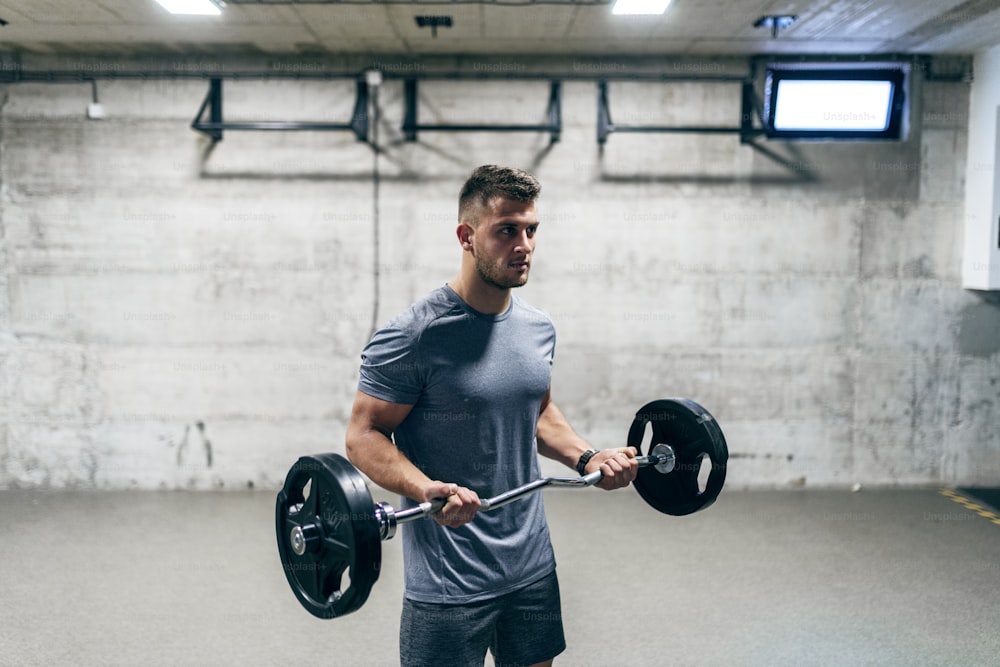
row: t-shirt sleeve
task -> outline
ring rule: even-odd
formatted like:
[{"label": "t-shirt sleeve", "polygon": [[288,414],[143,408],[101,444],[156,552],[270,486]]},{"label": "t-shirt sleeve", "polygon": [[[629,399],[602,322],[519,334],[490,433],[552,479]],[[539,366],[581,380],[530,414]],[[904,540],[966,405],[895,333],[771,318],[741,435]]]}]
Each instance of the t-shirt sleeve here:
[{"label": "t-shirt sleeve", "polygon": [[391,325],[378,331],[362,351],[359,384],[360,391],[376,398],[398,404],[412,405],[416,403],[423,389],[423,381],[418,358],[418,337],[413,333]]}]

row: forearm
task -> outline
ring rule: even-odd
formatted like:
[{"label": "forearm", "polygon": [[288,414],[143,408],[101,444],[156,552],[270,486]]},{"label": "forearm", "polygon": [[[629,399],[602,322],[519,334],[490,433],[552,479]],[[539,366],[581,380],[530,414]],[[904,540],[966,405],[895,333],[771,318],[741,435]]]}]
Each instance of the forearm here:
[{"label": "forearm", "polygon": [[568,467],[574,470],[582,454],[592,446],[574,431],[563,414],[555,404],[548,401],[539,417],[536,434],[539,454],[562,463]]},{"label": "forearm", "polygon": [[352,425],[348,428],[346,444],[348,457],[353,464],[379,486],[393,493],[416,500],[422,500],[423,489],[432,481],[404,455],[390,439],[388,435],[374,428]]},{"label": "forearm", "polygon": [[[539,417],[536,435],[539,454],[558,461],[575,470],[582,454],[592,447],[588,442],[575,433],[560,410],[549,400],[547,395]],[[633,448],[609,448],[598,452],[592,456],[585,467],[584,474],[588,474],[600,469],[602,476],[597,486],[606,490],[610,490],[627,486],[635,479],[638,467],[635,457],[637,451]]]}]

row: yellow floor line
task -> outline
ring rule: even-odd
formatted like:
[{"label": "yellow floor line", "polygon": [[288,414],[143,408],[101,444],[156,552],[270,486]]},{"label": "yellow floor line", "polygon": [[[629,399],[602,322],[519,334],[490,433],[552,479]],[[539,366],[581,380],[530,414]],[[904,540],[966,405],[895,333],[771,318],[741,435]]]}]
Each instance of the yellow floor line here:
[{"label": "yellow floor line", "polygon": [[1000,516],[967,498],[947,488],[940,489],[940,494],[946,497],[981,516],[989,520],[996,525],[1000,525]]}]

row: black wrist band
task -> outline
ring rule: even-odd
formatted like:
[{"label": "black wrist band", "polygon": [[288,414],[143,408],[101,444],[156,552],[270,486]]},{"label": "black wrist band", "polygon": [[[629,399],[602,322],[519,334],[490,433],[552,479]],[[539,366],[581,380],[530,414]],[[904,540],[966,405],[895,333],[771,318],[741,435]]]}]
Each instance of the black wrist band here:
[{"label": "black wrist band", "polygon": [[581,476],[585,475],[585,468],[587,464],[594,455],[598,453],[597,450],[590,449],[581,455],[581,456],[576,465],[576,470]]}]

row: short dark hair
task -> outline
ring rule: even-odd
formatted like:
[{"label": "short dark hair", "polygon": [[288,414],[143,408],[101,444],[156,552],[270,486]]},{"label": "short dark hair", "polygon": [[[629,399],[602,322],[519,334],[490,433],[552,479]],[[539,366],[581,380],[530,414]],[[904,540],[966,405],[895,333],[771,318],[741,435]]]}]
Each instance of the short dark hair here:
[{"label": "short dark hair", "polygon": [[459,218],[461,222],[470,221],[473,225],[478,222],[478,207],[487,205],[494,199],[499,197],[522,202],[534,202],[540,194],[541,186],[538,180],[531,174],[521,169],[491,165],[483,165],[475,169],[462,187],[459,198]]}]

